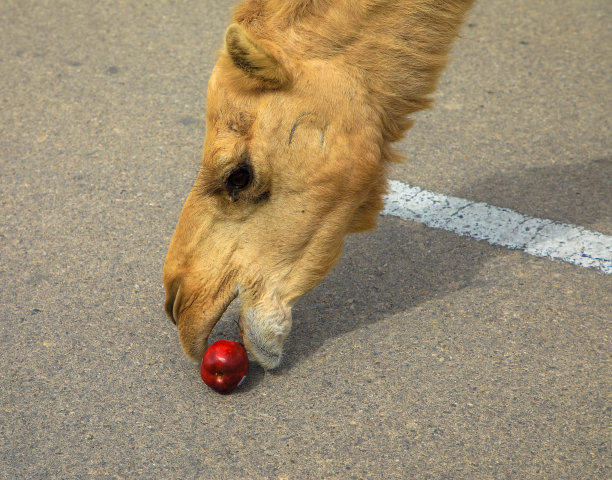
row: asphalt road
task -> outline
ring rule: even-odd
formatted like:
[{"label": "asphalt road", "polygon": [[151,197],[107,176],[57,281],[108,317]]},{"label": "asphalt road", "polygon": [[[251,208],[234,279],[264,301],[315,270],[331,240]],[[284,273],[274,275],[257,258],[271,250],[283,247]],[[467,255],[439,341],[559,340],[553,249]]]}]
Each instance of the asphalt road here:
[{"label": "asphalt road", "polygon": [[[382,215],[377,231],[348,238],[341,263],[321,285],[298,303],[282,369],[268,374],[255,364],[246,383],[231,396],[216,395],[200,381],[198,367],[183,356],[175,330],[163,313],[162,263],[178,214],[197,171],[204,132],[205,88],[233,2],[202,0],[141,2],[4,0],[0,5],[0,277],[0,406],[0,478],[351,479],[606,479],[612,477],[610,334],[612,311],[612,275],[529,255]],[[612,109],[612,3],[608,0],[518,0],[477,2],[440,84],[435,109],[416,116],[417,123],[399,147],[409,160],[393,169],[392,178],[435,191],[612,234],[612,169],[610,113]],[[218,324],[213,339],[238,337],[230,314]]]}]

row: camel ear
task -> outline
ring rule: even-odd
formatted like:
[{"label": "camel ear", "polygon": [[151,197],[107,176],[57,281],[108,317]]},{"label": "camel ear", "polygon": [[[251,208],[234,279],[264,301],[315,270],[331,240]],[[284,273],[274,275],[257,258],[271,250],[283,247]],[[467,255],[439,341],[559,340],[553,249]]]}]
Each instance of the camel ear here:
[{"label": "camel ear", "polygon": [[262,87],[280,88],[290,81],[290,75],[278,59],[280,55],[272,46],[268,46],[265,41],[254,41],[246,32],[242,27],[237,24],[232,24],[227,30],[225,37],[225,49],[236,67],[240,69],[253,79],[260,82]]}]

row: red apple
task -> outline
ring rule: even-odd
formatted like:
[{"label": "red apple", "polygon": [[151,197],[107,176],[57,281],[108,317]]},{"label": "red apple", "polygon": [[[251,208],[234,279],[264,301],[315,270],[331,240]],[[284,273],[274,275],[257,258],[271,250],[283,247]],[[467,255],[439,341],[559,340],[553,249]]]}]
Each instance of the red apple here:
[{"label": "red apple", "polygon": [[249,363],[247,353],[243,345],[238,342],[227,340],[219,340],[212,344],[206,351],[202,359],[200,370],[201,376],[203,380],[209,387],[218,392],[223,394],[227,394],[231,392],[244,381],[248,373]]}]

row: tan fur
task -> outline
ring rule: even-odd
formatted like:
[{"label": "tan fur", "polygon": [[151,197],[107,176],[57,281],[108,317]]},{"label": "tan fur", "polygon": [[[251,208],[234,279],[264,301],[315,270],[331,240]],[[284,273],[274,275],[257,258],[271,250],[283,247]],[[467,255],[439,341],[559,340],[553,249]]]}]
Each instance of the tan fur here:
[{"label": "tan fur", "polygon": [[[202,168],[184,207],[170,245],[164,268],[167,314],[178,324],[179,336],[186,353],[197,361],[202,357],[210,331],[230,302],[239,294],[242,301],[241,330],[246,347],[265,368],[273,368],[279,364],[283,343],[291,328],[291,306],[329,272],[341,254],[344,235],[374,228],[386,186],[386,165],[398,158],[390,146],[413,124],[407,115],[428,107],[451,44],[473,0],[247,0],[235,8],[234,21],[225,34],[225,45],[210,80],[207,98],[207,123]],[[242,191],[228,188],[232,174],[241,169],[251,173],[251,181]]]}]

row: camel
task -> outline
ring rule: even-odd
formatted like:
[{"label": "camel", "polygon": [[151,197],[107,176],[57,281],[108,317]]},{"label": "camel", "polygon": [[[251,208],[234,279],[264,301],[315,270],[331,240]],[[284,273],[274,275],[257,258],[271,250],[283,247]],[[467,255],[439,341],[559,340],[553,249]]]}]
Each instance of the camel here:
[{"label": "camel", "polygon": [[473,0],[246,0],[235,7],[232,24],[226,30],[223,47],[210,77],[207,92],[206,131],[201,168],[184,205],[168,249],[162,276],[166,292],[165,311],[178,328],[179,339],[187,356],[200,362],[212,329],[234,298],[240,297],[239,332],[248,351],[261,366],[271,370],[280,364],[284,342],[292,328],[292,308],[297,300],[317,285],[330,271],[340,257],[345,235],[373,229],[383,205],[388,164],[401,159],[391,146],[413,125],[409,115],[428,107],[452,43]]}]

